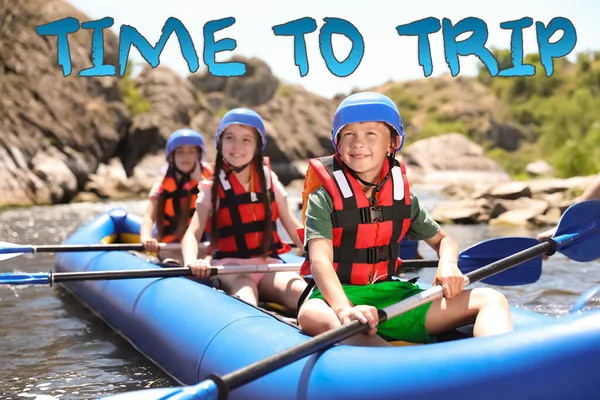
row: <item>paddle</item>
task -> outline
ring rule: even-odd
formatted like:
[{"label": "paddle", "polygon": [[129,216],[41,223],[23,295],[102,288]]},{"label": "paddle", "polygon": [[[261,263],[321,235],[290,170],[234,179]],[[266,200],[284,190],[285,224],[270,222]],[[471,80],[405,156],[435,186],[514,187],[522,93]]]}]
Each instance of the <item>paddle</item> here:
[{"label": "paddle", "polygon": [[[25,285],[48,284],[63,282],[87,280],[110,280],[140,278],[153,278],[194,276],[188,267],[171,267],[166,263],[165,268],[157,269],[123,270],[107,271],[68,272],[60,273],[49,272],[47,273],[10,273],[0,274],[0,285]],[[246,273],[258,273],[292,271],[299,271],[301,264],[298,263],[294,264],[291,263],[285,264],[279,263],[275,264],[234,266],[212,266],[210,276]]]},{"label": "paddle", "polygon": [[[559,227],[555,236],[510,256],[468,273],[464,276],[466,286],[509,269],[523,262],[545,254],[551,255],[557,250],[566,256],[576,261],[583,262],[591,261],[600,257],[600,247],[596,244],[600,235],[600,201],[586,201],[577,203],[566,210],[559,223]],[[350,323],[316,336],[298,345],[221,377],[213,374],[207,379],[194,386],[175,389],[170,395],[162,396],[165,391],[161,391],[161,399],[183,400],[200,399],[225,399],[230,391],[246,384],[276,370],[360,333],[366,332],[370,327],[355,320]],[[443,297],[442,287],[438,285],[390,306],[378,311],[380,323],[432,301]],[[147,391],[144,398],[152,398]]]},{"label": "paddle", "polygon": [[[172,267],[172,264],[156,264],[165,267],[161,269],[150,269],[128,270],[72,272],[56,273],[52,272],[30,273],[6,273],[0,274],[0,285],[25,285],[48,284],[52,285],[53,283],[86,280],[109,280],[122,279],[145,278],[179,277],[192,276],[191,270],[186,267]],[[299,271],[301,263],[287,263],[285,264],[249,265],[237,266],[212,266],[211,271],[211,276],[218,275],[276,272],[295,271]],[[412,269],[422,268],[422,265],[436,263],[437,267],[437,261],[419,260],[409,260],[404,263],[412,267]]]},{"label": "paddle", "polygon": [[[51,252],[55,253],[60,252],[75,252],[98,251],[144,251],[144,246],[140,243],[114,244],[89,244],[67,245],[22,245],[0,241],[0,262],[20,256],[27,253],[36,254],[34,253]],[[403,240],[400,244],[400,252],[405,259],[416,259],[419,257],[418,250],[418,242]],[[159,250],[177,250],[181,248],[181,243],[159,243]],[[208,247],[211,242],[203,242],[200,246]],[[295,249],[296,245],[292,242],[286,243]]]},{"label": "paddle", "polygon": [[[55,273],[51,272],[43,273],[8,273],[0,274],[0,284],[13,285],[52,284],[51,283],[84,280],[96,280],[119,279],[173,277],[182,276],[192,276],[191,271],[185,267],[175,268],[171,265],[163,265],[169,268],[159,269],[77,272]],[[512,249],[520,250],[531,246],[531,242],[537,243],[536,239],[515,237],[507,238],[492,239],[473,245],[460,254],[459,261],[459,268],[465,273],[513,253]],[[520,266],[513,271],[504,273],[487,283],[495,285],[519,285],[531,283],[537,281],[541,275],[542,267],[541,256]],[[211,275],[235,274],[286,271],[298,271],[301,264],[289,264],[278,264],[222,267],[216,266],[212,268]],[[423,268],[437,268],[439,260],[404,260],[397,274]]]},{"label": "paddle", "polygon": [[[144,251],[144,245],[140,243],[98,244],[55,245],[21,245],[5,242],[0,242],[0,261],[2,261],[23,255],[27,253],[35,254],[36,253],[76,252],[99,251]],[[159,250],[176,250],[181,248],[181,243],[159,243]]]}]

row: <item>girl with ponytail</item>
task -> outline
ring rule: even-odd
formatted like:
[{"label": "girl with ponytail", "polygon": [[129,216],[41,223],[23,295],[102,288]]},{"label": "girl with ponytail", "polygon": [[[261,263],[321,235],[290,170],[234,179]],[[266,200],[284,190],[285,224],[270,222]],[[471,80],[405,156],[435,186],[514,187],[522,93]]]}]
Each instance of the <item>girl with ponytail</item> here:
[{"label": "girl with ponytail", "polygon": [[[262,156],[266,143],[266,138],[263,120],[256,112],[241,107],[229,111],[224,115],[215,138],[217,153],[213,180],[205,180],[200,183],[195,213],[182,242],[184,265],[188,266],[198,278],[208,277],[210,265],[254,265],[281,262],[278,255],[290,250],[290,246],[280,240],[276,224],[278,218],[298,248],[303,248],[296,232],[300,224],[288,207],[287,194],[275,173],[271,171],[268,158]],[[264,300],[282,304],[292,309],[296,308],[298,299],[306,286],[304,280],[295,272],[278,272],[226,275],[220,277],[222,287],[229,293],[253,305],[257,305],[259,296]],[[213,257],[212,262],[197,257],[198,242],[208,223],[209,227]]]},{"label": "girl with ponytail", "polygon": [[[165,148],[165,155],[168,165],[166,173],[161,180],[154,185],[149,196],[149,203],[141,224],[140,239],[146,251],[157,253],[159,249],[159,242],[168,243],[179,243],[185,233],[194,213],[199,181],[211,178],[213,173],[212,168],[202,160],[205,150],[205,144],[201,134],[191,129],[179,129],[170,135]],[[161,261],[166,262],[181,263],[181,250],[162,250],[160,255]],[[155,226],[156,233],[152,234]]]}]

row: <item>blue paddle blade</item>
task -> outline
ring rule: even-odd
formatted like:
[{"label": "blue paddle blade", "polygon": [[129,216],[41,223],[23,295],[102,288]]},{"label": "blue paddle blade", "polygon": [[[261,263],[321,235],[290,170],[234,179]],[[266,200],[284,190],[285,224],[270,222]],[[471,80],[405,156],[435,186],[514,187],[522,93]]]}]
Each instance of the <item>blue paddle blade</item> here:
[{"label": "blue paddle blade", "polygon": [[132,391],[120,393],[101,398],[101,400],[137,400],[141,399],[150,400],[215,400],[219,399],[219,395],[218,388],[213,380],[205,380],[193,386],[165,388],[158,388]]},{"label": "blue paddle blade", "polygon": [[[462,252],[459,257],[458,264],[459,268],[463,274],[470,272],[529,248],[530,248],[540,243],[536,238],[520,237],[502,237],[484,241],[474,245]],[[539,279],[542,273],[542,257],[539,256],[498,274],[497,274],[481,281],[490,285],[507,286],[512,286],[528,284],[535,282]]]},{"label": "blue paddle blade", "polygon": [[0,242],[0,261],[7,260],[12,258],[17,257],[24,253],[33,253],[33,246],[21,245],[16,244],[7,242]]},{"label": "blue paddle blade", "polygon": [[23,253],[29,253],[33,252],[33,246],[23,245],[16,244],[7,242],[0,242],[0,254]]},{"label": "blue paddle blade", "polygon": [[31,285],[50,284],[50,273],[4,273],[0,275],[0,285]]},{"label": "blue paddle blade", "polygon": [[573,205],[567,209],[561,218],[556,232],[553,237],[557,244],[557,250],[574,261],[583,262],[588,262],[600,258],[600,200],[587,200]]},{"label": "blue paddle blade", "polygon": [[399,249],[399,254],[402,259],[407,260],[412,260],[421,258],[418,252],[418,241],[407,240],[405,239],[400,242]]}]

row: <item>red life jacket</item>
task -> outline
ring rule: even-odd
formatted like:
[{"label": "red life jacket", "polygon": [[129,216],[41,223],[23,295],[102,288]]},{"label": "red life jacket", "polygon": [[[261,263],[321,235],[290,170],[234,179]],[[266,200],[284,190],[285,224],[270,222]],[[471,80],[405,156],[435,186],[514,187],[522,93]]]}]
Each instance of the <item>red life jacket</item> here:
[{"label": "red life jacket", "polygon": [[[341,283],[363,285],[383,280],[391,277],[400,265],[399,244],[409,228],[411,208],[409,185],[404,164],[395,159],[391,163],[385,162],[380,179],[386,179],[376,197],[376,204],[372,205],[364,193],[360,184],[337,155],[310,160],[303,192],[303,204],[302,221],[304,226],[307,199],[309,194],[320,186],[324,187],[333,200],[332,226],[333,264]],[[300,274],[304,276],[310,274],[310,264],[308,256],[301,268]],[[302,227],[299,231],[300,239],[304,241],[304,231]]]},{"label": "red life jacket", "polygon": [[[218,224],[219,234],[215,253],[213,258],[217,259],[230,258],[247,258],[258,257],[262,256],[263,234],[265,226],[265,208],[262,202],[267,195],[264,191],[254,192],[247,191],[233,173],[229,173],[224,168],[219,175],[219,191]],[[266,156],[263,162],[268,194],[271,200],[271,215],[272,233],[269,256],[278,258],[278,254],[287,252],[291,249],[289,245],[282,243],[277,232],[276,222],[278,218],[278,209],[272,182],[269,160]],[[251,182],[260,183],[257,171],[252,167]]]},{"label": "red life jacket", "polygon": [[[188,227],[196,208],[196,202],[199,191],[198,186],[198,181],[192,178],[177,181],[175,168],[170,166],[160,186],[159,191],[165,198],[162,221],[162,232],[158,232],[158,240],[164,243],[180,242],[186,231],[180,232],[177,231],[181,213],[186,211],[189,215],[187,225]],[[201,176],[204,179],[211,179],[213,174],[213,170],[208,164],[202,163]],[[189,193],[190,197],[189,203],[185,204]]]}]

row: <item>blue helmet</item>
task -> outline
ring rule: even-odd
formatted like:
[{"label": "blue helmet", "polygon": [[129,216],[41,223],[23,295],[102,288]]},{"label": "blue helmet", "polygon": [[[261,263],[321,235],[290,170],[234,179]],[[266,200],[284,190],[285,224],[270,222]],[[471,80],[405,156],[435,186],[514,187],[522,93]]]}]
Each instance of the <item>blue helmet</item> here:
[{"label": "blue helmet", "polygon": [[337,152],[337,135],[344,126],[351,123],[364,122],[372,122],[377,121],[386,123],[395,130],[400,139],[400,143],[396,151],[400,150],[404,143],[404,138],[405,134],[402,120],[398,108],[392,100],[383,94],[374,92],[361,92],[349,96],[340,103],[335,113],[332,126],[332,143]]},{"label": "blue helmet", "polygon": [[203,157],[205,150],[205,143],[203,138],[201,134],[194,130],[190,129],[179,129],[172,133],[168,139],[165,149],[165,156],[167,157],[178,147],[184,145],[192,145],[200,147],[202,151],[201,157]]},{"label": "blue helmet", "polygon": [[246,125],[255,128],[260,134],[262,142],[262,149],[264,150],[266,146],[266,137],[264,123],[259,114],[252,110],[245,108],[236,108],[227,112],[223,117],[221,121],[217,132],[215,136],[215,145],[218,147],[220,136],[225,129],[230,125],[235,124]]}]

